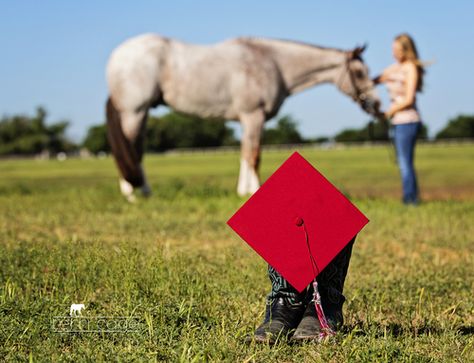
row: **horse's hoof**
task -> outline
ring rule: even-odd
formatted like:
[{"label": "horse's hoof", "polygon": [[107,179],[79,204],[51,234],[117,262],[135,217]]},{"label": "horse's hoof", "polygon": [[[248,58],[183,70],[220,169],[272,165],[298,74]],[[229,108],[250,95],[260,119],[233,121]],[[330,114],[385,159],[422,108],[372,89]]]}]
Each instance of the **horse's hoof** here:
[{"label": "horse's hoof", "polygon": [[130,203],[136,203],[136,199],[135,195],[131,194],[133,195],[130,195],[126,196],[126,200]]}]

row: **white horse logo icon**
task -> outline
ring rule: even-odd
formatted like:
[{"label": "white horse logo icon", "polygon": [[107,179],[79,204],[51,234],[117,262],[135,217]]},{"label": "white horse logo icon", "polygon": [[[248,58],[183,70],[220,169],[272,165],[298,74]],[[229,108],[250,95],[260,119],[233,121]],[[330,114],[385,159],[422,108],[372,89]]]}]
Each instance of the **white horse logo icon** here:
[{"label": "white horse logo icon", "polygon": [[70,309],[70,316],[73,316],[82,315],[81,311],[85,308],[85,305],[83,304],[71,304]]}]

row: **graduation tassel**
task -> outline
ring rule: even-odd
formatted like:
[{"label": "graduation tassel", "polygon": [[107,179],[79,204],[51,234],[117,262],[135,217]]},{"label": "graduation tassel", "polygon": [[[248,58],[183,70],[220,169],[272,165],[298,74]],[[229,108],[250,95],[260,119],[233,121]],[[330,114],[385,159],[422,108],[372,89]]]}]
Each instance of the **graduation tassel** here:
[{"label": "graduation tassel", "polygon": [[335,335],[335,331],[330,327],[325,316],[322,306],[321,301],[321,297],[319,293],[318,286],[316,279],[312,282],[314,292],[313,293],[313,299],[317,316],[320,323],[321,329],[319,336],[320,340],[324,340],[327,337]]},{"label": "graduation tassel", "polygon": [[[333,336],[337,333],[330,327],[327,321],[321,302],[321,297],[319,292],[318,285],[316,278],[315,278],[312,284],[313,288],[313,300],[317,316],[321,327],[321,331],[319,335],[319,339],[323,340],[328,337]],[[320,272],[313,255],[312,254],[309,242],[309,238],[307,230],[303,220],[300,217],[299,224],[301,226],[303,226],[307,246],[314,275],[319,275],[319,271]]]}]

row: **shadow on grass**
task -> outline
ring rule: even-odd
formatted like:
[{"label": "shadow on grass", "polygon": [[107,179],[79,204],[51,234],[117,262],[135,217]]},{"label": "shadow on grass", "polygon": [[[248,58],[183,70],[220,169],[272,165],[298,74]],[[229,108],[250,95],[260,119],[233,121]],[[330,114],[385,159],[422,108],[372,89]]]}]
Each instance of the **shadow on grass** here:
[{"label": "shadow on grass", "polygon": [[419,336],[426,335],[439,335],[446,331],[439,327],[428,324],[417,326],[404,326],[398,323],[382,324],[371,324],[369,325],[361,323],[356,323],[356,324],[344,326],[341,331],[344,334],[351,334],[355,336],[373,336],[377,338],[383,337],[389,335],[395,337],[399,337],[405,335]]},{"label": "shadow on grass", "polygon": [[474,335],[474,326],[471,325],[455,327],[452,329],[444,329],[440,327],[428,324],[417,326],[403,326],[397,323],[385,324],[372,324],[368,325],[361,322],[351,325],[346,325],[340,330],[344,334],[351,334],[355,336],[373,336],[379,338],[388,335],[395,337],[399,337],[403,335],[419,336],[428,335],[440,335],[445,333],[450,330],[458,333],[461,335]]},{"label": "shadow on grass", "polygon": [[462,335],[474,335],[474,326],[462,326],[458,328],[458,332]]}]

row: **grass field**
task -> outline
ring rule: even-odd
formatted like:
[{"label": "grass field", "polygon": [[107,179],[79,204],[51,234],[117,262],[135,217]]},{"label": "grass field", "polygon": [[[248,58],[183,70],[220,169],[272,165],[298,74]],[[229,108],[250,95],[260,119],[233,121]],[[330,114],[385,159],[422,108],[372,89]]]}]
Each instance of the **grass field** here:
[{"label": "grass field", "polygon": [[[345,327],[332,342],[320,344],[289,345],[283,342],[273,346],[246,344],[245,338],[263,318],[264,298],[269,288],[265,263],[226,226],[225,222],[244,201],[235,195],[239,155],[235,153],[146,156],[146,167],[154,192],[153,198],[132,205],[125,203],[118,193],[115,167],[111,159],[52,161],[0,160],[0,361],[182,361],[277,362],[352,361],[473,362],[474,353],[474,145],[439,147],[426,145],[418,148],[417,165],[424,202],[418,207],[404,207],[399,201],[399,177],[386,147],[333,150],[301,150],[303,154],[356,204],[372,220],[356,241],[346,284]],[[137,332],[107,333],[58,333],[53,331],[53,317],[68,316],[70,303],[85,303],[84,317],[134,317],[139,323]],[[262,175],[265,180],[288,155],[290,151],[264,152]]]}]

